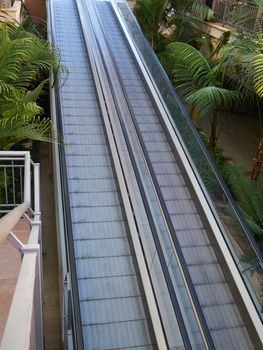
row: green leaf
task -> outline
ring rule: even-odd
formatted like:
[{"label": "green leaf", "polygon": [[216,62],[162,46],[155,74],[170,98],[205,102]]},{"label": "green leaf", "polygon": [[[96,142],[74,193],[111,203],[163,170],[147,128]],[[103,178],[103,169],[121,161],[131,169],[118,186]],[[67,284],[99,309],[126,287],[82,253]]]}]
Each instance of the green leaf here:
[{"label": "green leaf", "polygon": [[8,150],[15,144],[23,140],[30,139],[45,141],[50,141],[49,135],[51,127],[51,121],[47,118],[39,118],[43,112],[42,108],[37,104],[38,99],[43,90],[44,85],[49,81],[43,77],[49,77],[50,69],[56,75],[59,69],[64,68],[60,65],[59,56],[59,51],[51,46],[48,41],[39,39],[34,35],[26,32],[22,26],[17,24],[15,25],[6,22],[1,24],[0,29],[0,149]]},{"label": "green leaf", "polygon": [[240,92],[228,90],[227,89],[214,86],[207,86],[198,90],[190,95],[185,101],[193,108],[197,108],[199,111],[201,117],[204,117],[214,110],[223,109],[230,109],[237,105],[241,103],[242,99],[242,95]]},{"label": "green leaf", "polygon": [[209,85],[211,78],[211,69],[209,64],[201,53],[197,50],[188,44],[179,42],[175,42],[167,46],[167,58],[173,70],[173,78],[176,85],[181,92],[181,95],[186,98],[193,92],[197,90],[202,87]]},{"label": "green leaf", "polygon": [[253,81],[255,88],[255,90],[259,97],[263,97],[263,52],[252,57],[253,76]]}]

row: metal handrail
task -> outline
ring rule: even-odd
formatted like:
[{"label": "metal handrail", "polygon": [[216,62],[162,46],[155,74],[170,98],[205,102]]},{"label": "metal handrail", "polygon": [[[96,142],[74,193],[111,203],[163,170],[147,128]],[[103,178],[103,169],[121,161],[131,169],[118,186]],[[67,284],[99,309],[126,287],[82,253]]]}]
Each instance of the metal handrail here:
[{"label": "metal handrail", "polygon": [[[39,174],[39,164],[31,161],[29,152],[12,152],[2,151],[0,154],[0,160],[24,160],[24,191],[23,202],[13,209],[0,219],[0,244],[7,238],[11,243],[22,255],[22,262],[13,298],[3,336],[0,348],[2,350],[30,350],[43,350],[43,321],[42,298],[42,286],[41,237],[40,189]],[[31,227],[29,239],[25,245],[11,232],[22,217]],[[31,178],[30,167],[32,163],[34,170],[34,212],[30,207],[31,205]],[[26,213],[29,208],[30,210],[30,218]]]},{"label": "metal handrail", "polygon": [[0,160],[1,158],[5,159],[15,157],[20,160],[24,158],[24,199],[23,203],[19,205],[3,217],[0,220],[0,244],[4,241],[23,215],[29,208],[31,204],[31,189],[30,158],[30,151],[0,151]]}]

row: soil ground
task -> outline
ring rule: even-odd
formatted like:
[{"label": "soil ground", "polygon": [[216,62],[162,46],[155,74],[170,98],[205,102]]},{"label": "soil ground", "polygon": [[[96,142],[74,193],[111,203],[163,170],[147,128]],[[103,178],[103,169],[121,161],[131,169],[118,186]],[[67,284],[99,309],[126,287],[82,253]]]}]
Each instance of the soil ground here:
[{"label": "soil ground", "polygon": [[[247,115],[240,113],[232,113],[227,115],[221,132],[218,141],[218,146],[224,149],[226,155],[232,158],[233,162],[241,162],[247,172],[251,172],[253,164],[253,158],[255,157],[260,138],[262,134],[262,130],[260,130],[260,122],[258,117],[251,115]],[[203,127],[206,132],[209,133],[209,127],[206,122]]]}]

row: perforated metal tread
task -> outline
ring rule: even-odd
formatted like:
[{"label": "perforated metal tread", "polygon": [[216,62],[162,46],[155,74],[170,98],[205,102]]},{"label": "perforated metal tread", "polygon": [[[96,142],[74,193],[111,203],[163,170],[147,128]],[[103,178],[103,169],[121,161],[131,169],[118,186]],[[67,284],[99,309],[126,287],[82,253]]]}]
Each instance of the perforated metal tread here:
[{"label": "perforated metal tread", "polygon": [[79,305],[82,323],[84,344],[85,349],[101,350],[106,349],[142,349],[149,350],[155,348],[152,327],[149,318],[145,300],[140,283],[140,279],[123,211],[104,128],[101,113],[89,64],[76,5],[73,0],[52,0],[54,20],[53,36],[56,44],[60,50],[62,62],[69,69],[69,75],[61,74],[62,83],[59,90],[61,106],[61,114],[65,145],[65,151],[73,235],[79,298]]},{"label": "perforated metal tread", "polygon": [[[100,14],[105,34],[124,87],[125,92],[137,122],[154,170],[157,175],[158,181],[175,229],[182,248],[183,253],[199,298],[204,314],[215,344],[218,349],[239,349],[243,348],[250,349],[254,348],[245,325],[223,273],[203,225],[201,218],[188,190],[185,182],[158,118],[138,70],[123,35],[121,28],[114,15],[110,2],[98,1],[97,7]],[[178,267],[174,259],[174,270]]]}]

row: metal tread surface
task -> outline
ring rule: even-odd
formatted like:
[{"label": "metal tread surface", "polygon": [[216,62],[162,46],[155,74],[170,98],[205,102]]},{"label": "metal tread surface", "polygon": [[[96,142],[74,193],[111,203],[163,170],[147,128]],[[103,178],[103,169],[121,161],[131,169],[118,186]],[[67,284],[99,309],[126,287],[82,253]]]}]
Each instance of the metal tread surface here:
[{"label": "metal tread surface", "polygon": [[[218,349],[239,349],[245,346],[247,350],[254,348],[244,321],[241,316],[238,307],[223,273],[220,264],[208,236],[199,212],[192,199],[179,166],[168,142],[145,86],[130,51],[120,26],[116,19],[110,2],[98,1],[97,5],[98,11],[101,16],[101,21],[108,44],[113,55],[116,68],[119,73],[130,107],[131,107],[155,172],[175,230],[182,247],[183,254],[190,272],[201,305],[215,344]],[[217,274],[218,278],[211,274],[214,270]],[[206,283],[200,286],[205,277]],[[215,294],[216,289],[221,292]]]},{"label": "metal tread surface", "polygon": [[71,0],[60,1],[52,0],[54,23],[53,35],[55,39],[55,43],[60,50],[62,63],[68,68],[69,74],[62,73],[60,77],[63,83],[59,89],[68,183],[77,280],[80,312],[81,316],[84,345],[85,349],[155,349],[155,341],[141,284],[130,238],[123,211],[104,128],[91,71],[89,64],[80,22],[75,2]]}]

